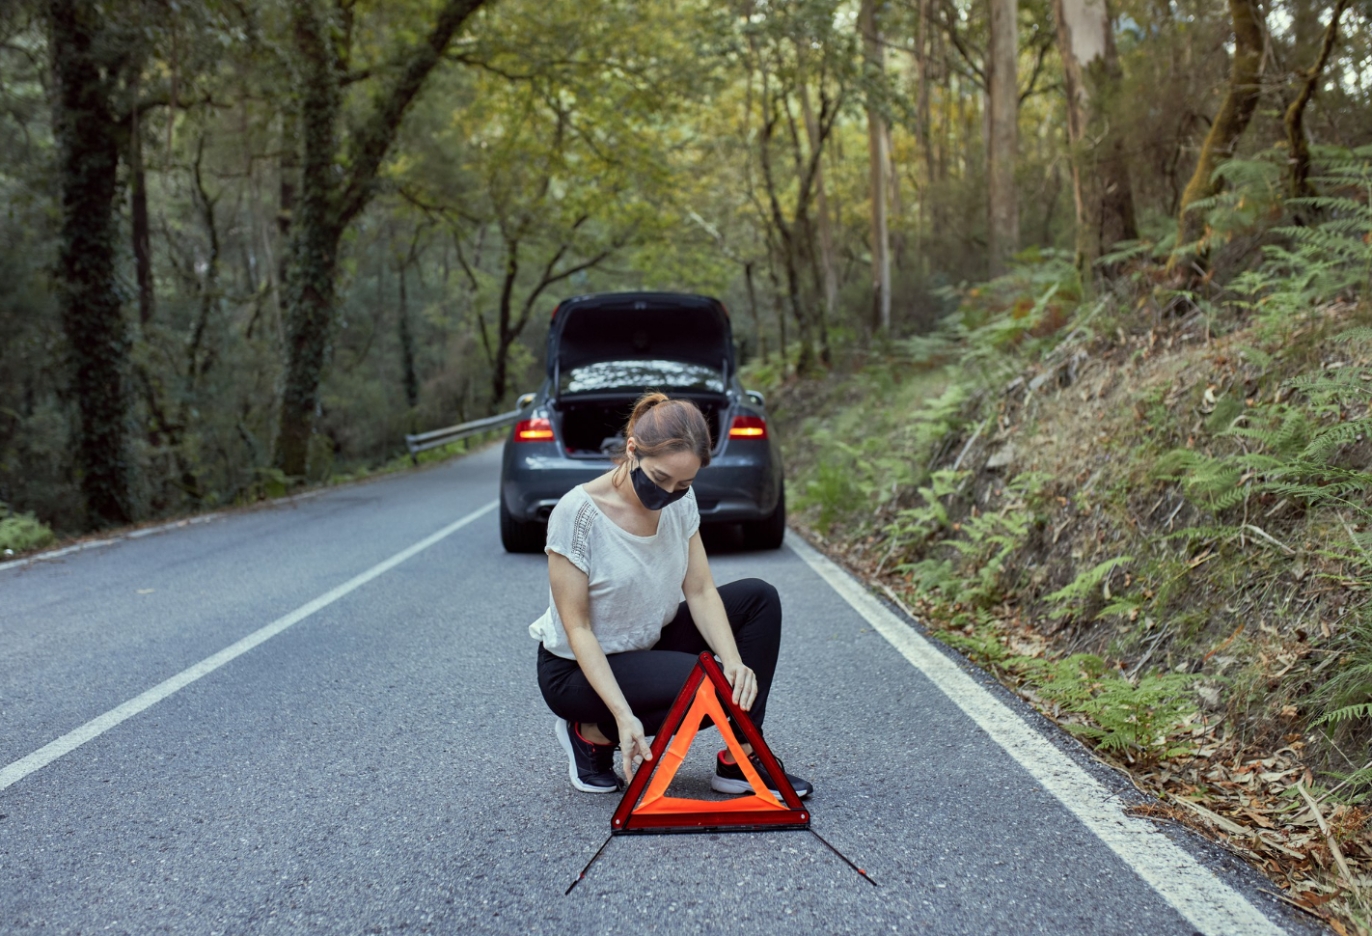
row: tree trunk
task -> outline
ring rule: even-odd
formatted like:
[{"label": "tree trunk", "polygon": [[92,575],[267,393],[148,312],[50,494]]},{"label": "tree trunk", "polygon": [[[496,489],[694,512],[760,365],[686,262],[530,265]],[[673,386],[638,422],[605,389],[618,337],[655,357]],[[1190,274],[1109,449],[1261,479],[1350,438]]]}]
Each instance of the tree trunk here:
[{"label": "tree trunk", "polygon": [[402,263],[399,272],[399,337],[402,359],[403,386],[409,409],[413,410],[418,405],[419,385],[415,364],[415,350],[408,309],[406,276],[408,263]]},{"label": "tree trunk", "polygon": [[888,252],[888,264],[898,271],[904,269],[905,238],[902,228],[904,213],[899,174],[896,168],[894,139],[891,124],[884,123],[884,166],[888,207],[888,218],[895,218],[893,223],[888,220],[889,237]]},{"label": "tree trunk", "polygon": [[90,0],[50,0],[45,9],[55,84],[53,126],[56,143],[61,219],[55,283],[62,324],[70,348],[71,386],[79,411],[75,454],[90,520],[96,526],[124,523],[134,520],[133,469],[127,443],[130,393],[127,380],[130,342],[122,312],[116,273],[117,224],[115,214],[118,159],[117,125],[111,102],[112,66],[98,57],[101,46],[113,40],[100,34],[104,13]]},{"label": "tree trunk", "polygon": [[303,478],[307,470],[309,438],[312,434],[320,384],[324,371],[332,323],[338,242],[342,232],[337,216],[335,172],[337,153],[336,127],[341,108],[340,68],[328,18],[311,3],[299,2],[294,7],[293,26],[295,51],[300,63],[299,111],[296,117],[302,136],[302,166],[296,202],[289,221],[291,232],[289,266],[285,286],[287,312],[286,333],[287,362],[275,457],[276,466],[290,478]]},{"label": "tree trunk", "polygon": [[155,314],[155,289],[151,268],[151,254],[146,185],[146,177],[143,159],[143,139],[140,111],[135,98],[130,108],[129,163],[132,234],[132,250],[134,255],[140,325],[147,326]]},{"label": "tree trunk", "polygon": [[[837,276],[831,217],[828,204],[823,169],[822,156],[815,172],[815,182],[817,225],[820,253],[819,257],[826,317],[832,319],[836,311],[837,297]],[[823,147],[823,141],[810,99],[807,83],[803,79],[799,89],[807,139],[813,155]]]},{"label": "tree trunk", "polygon": [[922,185],[917,193],[920,225],[916,244],[921,273],[927,276],[929,272],[928,251],[924,249],[931,230],[932,193],[937,171],[937,162],[932,135],[930,62],[932,57],[932,31],[929,27],[929,19],[933,14],[933,0],[919,0],[918,25],[916,41],[917,54],[918,106],[917,122],[918,140],[925,161],[925,176]]},{"label": "tree trunk", "polygon": [[1076,213],[1076,258],[1084,286],[1089,286],[1094,262],[1117,242],[1137,238],[1132,189],[1122,135],[1117,131],[1121,121],[1108,116],[1121,84],[1122,72],[1113,38],[1110,12],[1105,0],[1053,0],[1060,56],[1064,67],[1073,190]]},{"label": "tree trunk", "polygon": [[519,240],[509,240],[507,244],[505,274],[498,303],[497,342],[493,360],[491,408],[497,412],[508,388],[508,351],[516,335],[512,327],[513,309],[513,290],[519,273]]},{"label": "tree trunk", "polygon": [[778,323],[779,345],[781,368],[781,379],[786,379],[788,365],[788,337],[786,321],[781,295],[781,286],[775,268],[774,252],[769,252],[768,259],[768,275],[771,286],[772,306]]},{"label": "tree trunk", "polygon": [[205,229],[208,251],[205,260],[205,268],[199,284],[199,311],[187,348],[185,395],[185,406],[193,403],[200,377],[208,366],[207,361],[212,358],[213,348],[202,356],[211,320],[219,310],[221,295],[219,280],[221,260],[221,249],[215,210],[217,196],[212,198],[204,186],[202,167],[205,138],[202,134],[198,142],[196,157],[192,165],[193,199]]},{"label": "tree trunk", "polygon": [[1263,24],[1255,0],[1228,0],[1235,37],[1235,49],[1228,88],[1220,109],[1205,139],[1193,174],[1183,193],[1179,208],[1177,244],[1168,266],[1175,266],[1183,249],[1199,239],[1204,232],[1206,220],[1197,213],[1189,211],[1191,205],[1218,192],[1219,186],[1213,175],[1217,167],[1233,156],[1239,140],[1255,111],[1261,92],[1260,82],[1263,52]]},{"label": "tree trunk", "polygon": [[341,147],[339,140],[344,71],[341,66],[339,38],[326,4],[316,0],[294,0],[292,18],[293,42],[300,78],[298,124],[301,137],[302,166],[298,199],[290,216],[291,244],[286,291],[286,366],[274,463],[289,479],[306,476],[309,443],[326,363],[333,320],[338,249],[342,234],[375,194],[378,173],[409,107],[458,30],[485,0],[445,0],[426,36],[399,50],[385,72],[388,84],[370,100]]},{"label": "tree trunk", "polygon": [[278,267],[275,272],[277,287],[278,321],[284,321],[289,311],[285,286],[290,276],[290,253],[291,221],[296,205],[296,196],[299,184],[300,156],[298,151],[300,143],[297,116],[293,108],[287,107],[282,116],[281,139],[279,165],[278,209],[276,219],[279,249],[278,254]]},{"label": "tree trunk", "polygon": [[[887,213],[887,171],[888,159],[885,121],[874,91],[869,89],[866,111],[868,135],[871,208],[872,302],[873,331],[889,335],[891,308],[890,242]],[[862,34],[868,81],[874,85],[881,80],[884,69],[884,56],[875,9],[876,0],[862,0],[859,13],[859,28]]]},{"label": "tree trunk", "polygon": [[1302,74],[1302,83],[1296,99],[1291,102],[1284,115],[1284,124],[1288,140],[1289,160],[1288,195],[1293,198],[1304,197],[1314,193],[1308,181],[1310,166],[1310,153],[1303,126],[1304,111],[1315,92],[1336,40],[1339,21],[1348,4],[1348,0],[1337,0],[1324,36],[1318,56],[1313,66]]},{"label": "tree trunk", "polygon": [[764,365],[768,362],[768,353],[765,335],[758,307],[754,281],[754,262],[748,261],[743,264],[750,313],[753,321],[757,354]]},{"label": "tree trunk", "polygon": [[1016,63],[1017,51],[1017,0],[989,0],[990,38],[986,64],[988,83],[988,240],[990,276],[997,276],[1006,272],[1008,259],[1018,248],[1018,210],[1014,176],[1018,139],[1017,129],[1018,95]]},{"label": "tree trunk", "polygon": [[[771,161],[771,142],[774,134],[776,118],[769,111],[768,97],[764,91],[764,118],[759,138],[760,161],[764,183],[770,207],[770,226],[775,235],[775,248],[785,268],[787,295],[799,332],[800,347],[796,367],[797,374],[806,374],[812,370],[816,361],[814,338],[809,317],[805,312],[797,254],[799,250],[796,240],[798,221],[788,225],[782,210]],[[783,331],[783,358],[786,356]]]}]

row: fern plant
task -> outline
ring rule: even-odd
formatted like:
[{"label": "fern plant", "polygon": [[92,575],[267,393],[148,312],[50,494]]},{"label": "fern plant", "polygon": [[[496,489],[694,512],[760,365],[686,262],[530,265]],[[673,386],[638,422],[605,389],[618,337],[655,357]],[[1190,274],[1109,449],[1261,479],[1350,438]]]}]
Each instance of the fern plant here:
[{"label": "fern plant", "polygon": [[1346,293],[1366,293],[1372,285],[1372,145],[1354,150],[1323,147],[1316,152],[1325,169],[1313,180],[1326,194],[1290,200],[1287,206],[1314,222],[1276,227],[1272,233],[1288,241],[1263,247],[1264,261],[1259,268],[1236,277],[1230,288],[1247,299],[1240,302],[1255,311],[1271,337],[1282,337],[1328,300]]},{"label": "fern plant", "polygon": [[1118,556],[1100,563],[1076,576],[1072,582],[1060,589],[1046,596],[1044,600],[1052,607],[1057,614],[1065,614],[1078,602],[1085,598],[1105,581],[1107,577],[1118,567],[1133,561],[1133,556]]},{"label": "fern plant", "polygon": [[1168,748],[1169,738],[1197,708],[1189,687],[1196,677],[1185,674],[1149,674],[1132,683],[1118,672],[1108,667],[1100,657],[1090,654],[1075,654],[1056,661],[1026,659],[1018,661],[1020,674],[1033,683],[1041,699],[1091,719],[1087,724],[1065,724],[1067,730],[1090,741],[1101,750],[1147,759],[1180,753],[1183,748]]}]

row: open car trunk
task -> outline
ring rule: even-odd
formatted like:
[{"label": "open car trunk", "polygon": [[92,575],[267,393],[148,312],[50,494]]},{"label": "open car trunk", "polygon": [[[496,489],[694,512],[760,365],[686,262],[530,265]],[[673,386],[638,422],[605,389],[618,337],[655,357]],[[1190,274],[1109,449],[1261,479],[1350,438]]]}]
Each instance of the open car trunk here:
[{"label": "open car trunk", "polygon": [[555,309],[549,336],[547,364],[555,429],[569,457],[599,458],[618,450],[623,441],[623,430],[636,399],[647,390],[660,390],[675,398],[691,399],[701,409],[711,430],[711,450],[718,449],[728,405],[727,391],[734,366],[731,326],[725,308],[716,300],[704,296],[644,292],[585,296],[565,301]]},{"label": "open car trunk", "polygon": [[[568,457],[601,458],[619,451],[624,443],[623,430],[640,392],[604,393],[562,396],[553,403],[553,420]],[[711,431],[711,450],[717,450],[722,435],[721,428],[729,402],[723,393],[667,391],[669,395],[677,399],[690,399],[700,408]]]}]

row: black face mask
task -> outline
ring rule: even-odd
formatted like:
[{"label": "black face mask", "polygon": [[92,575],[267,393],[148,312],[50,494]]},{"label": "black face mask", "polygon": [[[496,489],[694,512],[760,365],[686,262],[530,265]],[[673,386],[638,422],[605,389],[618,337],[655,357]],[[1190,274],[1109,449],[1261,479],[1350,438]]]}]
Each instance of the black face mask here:
[{"label": "black face mask", "polygon": [[640,465],[632,469],[630,475],[635,492],[644,507],[650,510],[660,510],[684,497],[689,490],[689,487],[675,492],[669,492],[660,487],[647,476]]}]

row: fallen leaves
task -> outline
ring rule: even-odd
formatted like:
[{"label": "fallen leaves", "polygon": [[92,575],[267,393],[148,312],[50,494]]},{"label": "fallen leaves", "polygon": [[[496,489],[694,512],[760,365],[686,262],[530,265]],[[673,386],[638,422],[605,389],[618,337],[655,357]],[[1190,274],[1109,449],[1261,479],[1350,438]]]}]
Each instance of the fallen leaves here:
[{"label": "fallen leaves", "polygon": [[1159,796],[1163,801],[1130,808],[1129,813],[1159,820],[1175,821],[1202,832],[1264,871],[1286,891],[1282,898],[1325,921],[1339,933],[1351,932],[1333,913],[1339,904],[1372,885],[1372,838],[1367,831],[1369,816],[1362,808],[1334,802],[1328,793],[1318,798],[1306,787],[1312,777],[1299,759],[1299,751],[1291,747],[1265,757],[1242,758],[1233,744],[1216,737],[1220,722],[1207,723],[1203,715],[1192,729],[1193,756],[1171,759],[1151,770],[1133,771],[1142,788]]}]

